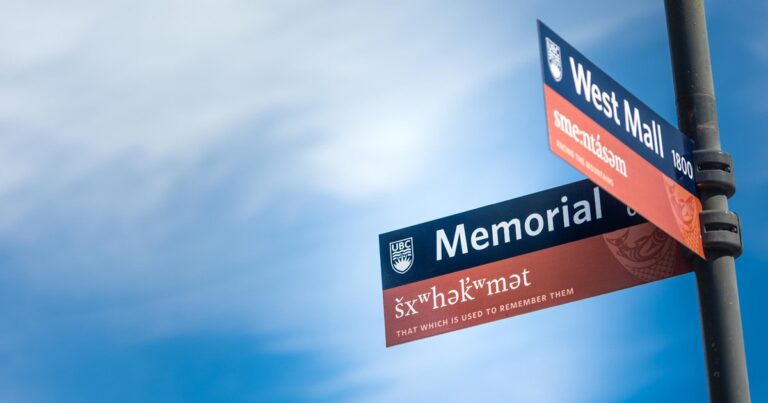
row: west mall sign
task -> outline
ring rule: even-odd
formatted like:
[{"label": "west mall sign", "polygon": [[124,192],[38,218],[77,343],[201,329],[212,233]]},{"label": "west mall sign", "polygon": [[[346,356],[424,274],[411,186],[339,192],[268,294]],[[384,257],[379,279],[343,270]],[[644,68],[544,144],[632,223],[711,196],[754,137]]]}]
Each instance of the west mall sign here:
[{"label": "west mall sign", "polygon": [[704,258],[699,217],[702,208],[696,191],[692,161],[693,142],[607,75],[546,26],[539,21],[539,41],[544,82],[544,91],[550,150],[588,177],[606,191],[628,205],[693,252]]}]

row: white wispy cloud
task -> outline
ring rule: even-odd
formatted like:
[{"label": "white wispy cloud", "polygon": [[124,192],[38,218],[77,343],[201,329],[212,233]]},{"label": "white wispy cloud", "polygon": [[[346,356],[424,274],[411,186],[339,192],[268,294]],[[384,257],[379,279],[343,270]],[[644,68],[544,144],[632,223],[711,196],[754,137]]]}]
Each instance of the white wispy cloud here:
[{"label": "white wispy cloud", "polygon": [[436,4],[342,2],[321,7],[310,2],[196,2],[191,4],[168,1],[150,4],[81,2],[65,6],[46,2],[4,6],[0,70],[4,99],[1,119],[6,135],[3,142],[8,169],[0,182],[0,194],[10,198],[18,188],[46,177],[44,184],[66,184],[97,169],[106,161],[130,152],[132,165],[146,167],[150,176],[162,171],[182,170],[214,144],[227,139],[229,129],[272,119],[273,128],[251,134],[263,138],[299,137],[312,140],[289,155],[272,158],[289,158],[303,177],[285,176],[290,187],[313,185],[336,196],[354,196],[391,188],[393,178],[417,177],[428,163],[429,147],[437,141],[439,123],[464,94],[516,62],[514,55],[498,56],[493,46],[473,46],[471,39],[492,39],[495,29],[486,29],[479,38],[468,37],[461,28],[461,7],[445,6],[427,28],[419,23]]}]

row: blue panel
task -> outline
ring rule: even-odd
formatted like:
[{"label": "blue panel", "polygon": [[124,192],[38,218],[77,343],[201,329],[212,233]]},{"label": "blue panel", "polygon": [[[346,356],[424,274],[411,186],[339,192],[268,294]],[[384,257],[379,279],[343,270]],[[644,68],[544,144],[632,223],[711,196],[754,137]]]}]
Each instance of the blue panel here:
[{"label": "blue panel", "polygon": [[[584,180],[517,198],[379,235],[383,290],[496,261],[563,244],[646,222],[640,215],[629,216],[625,205],[588,180]],[[441,246],[442,259],[438,260],[438,232],[443,230],[449,243],[453,243],[457,226],[463,224],[468,253],[462,253],[461,247],[457,242],[455,256],[449,257],[446,248]],[[521,239],[517,239],[514,229],[510,231],[510,241],[505,243],[501,231],[497,231],[499,243],[494,246],[492,242],[492,225],[510,221],[514,219],[520,220]],[[402,248],[397,247],[397,241],[413,239],[406,247],[410,248],[411,266],[402,274],[392,260],[404,255]],[[481,250],[473,249],[471,242],[471,233],[478,228],[484,228],[488,232],[487,247]],[[543,229],[536,236],[526,232],[525,220],[534,213],[543,217]],[[584,215],[579,216],[582,222],[577,224],[574,215],[579,210],[583,211],[584,204],[574,206],[582,200],[590,204],[590,221],[583,221]],[[549,225],[547,211],[555,209],[559,212],[552,217],[552,232]],[[597,218],[596,191],[599,196],[601,218]],[[537,231],[537,220],[532,218],[529,229]],[[563,217],[565,210],[567,205],[568,219],[567,228]],[[394,241],[395,251],[390,254],[390,245]]]}]

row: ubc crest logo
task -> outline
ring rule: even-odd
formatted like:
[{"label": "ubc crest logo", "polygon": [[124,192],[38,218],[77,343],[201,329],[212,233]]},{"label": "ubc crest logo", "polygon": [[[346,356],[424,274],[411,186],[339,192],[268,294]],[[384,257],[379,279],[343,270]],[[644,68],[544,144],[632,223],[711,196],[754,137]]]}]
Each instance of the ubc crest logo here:
[{"label": "ubc crest logo", "polygon": [[555,80],[555,81],[559,82],[562,78],[563,69],[562,68],[561,51],[559,46],[551,40],[549,38],[545,38],[547,50],[547,56],[548,60],[549,70]]},{"label": "ubc crest logo", "polygon": [[393,269],[398,273],[403,274],[409,270],[412,266],[414,258],[413,249],[413,240],[411,236],[394,242],[390,242],[389,246],[390,252],[390,262]]}]

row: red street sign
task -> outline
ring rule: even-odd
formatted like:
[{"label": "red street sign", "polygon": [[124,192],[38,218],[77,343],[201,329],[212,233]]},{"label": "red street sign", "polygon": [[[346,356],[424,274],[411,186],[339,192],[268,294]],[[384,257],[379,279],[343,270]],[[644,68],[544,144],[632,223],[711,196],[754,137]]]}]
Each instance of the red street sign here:
[{"label": "red street sign", "polygon": [[689,265],[684,260],[678,243],[590,181],[585,180],[380,235],[379,239],[386,335],[386,345],[391,346],[443,333],[575,301],[689,272]]},{"label": "red street sign", "polygon": [[605,190],[629,206],[699,256],[704,258],[699,217],[702,207],[696,191],[692,161],[693,142],[616,82],[551,30],[539,21],[539,37],[550,150],[581,172]]}]

